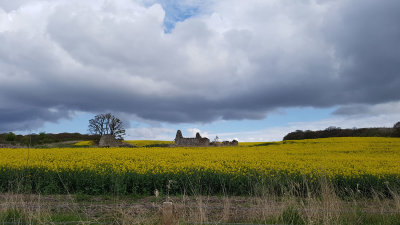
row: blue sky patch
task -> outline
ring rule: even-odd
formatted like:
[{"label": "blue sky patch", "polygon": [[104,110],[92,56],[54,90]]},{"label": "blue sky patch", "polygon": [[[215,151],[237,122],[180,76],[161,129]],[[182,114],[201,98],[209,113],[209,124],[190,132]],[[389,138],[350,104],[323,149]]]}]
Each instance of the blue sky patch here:
[{"label": "blue sky patch", "polygon": [[159,5],[160,3],[165,11],[164,27],[164,31],[169,34],[174,28],[176,23],[179,22],[186,20],[186,19],[194,16],[199,13],[200,10],[198,6],[194,6],[184,5],[178,1],[173,1],[170,0],[166,1],[161,1],[160,0]]}]

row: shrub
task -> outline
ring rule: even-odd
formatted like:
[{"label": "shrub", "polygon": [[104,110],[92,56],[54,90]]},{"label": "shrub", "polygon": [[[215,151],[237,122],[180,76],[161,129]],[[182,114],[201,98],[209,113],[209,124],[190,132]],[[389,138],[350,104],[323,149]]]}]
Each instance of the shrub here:
[{"label": "shrub", "polygon": [[16,140],[16,136],[13,132],[9,132],[9,133],[5,135],[5,140],[10,142],[14,142]]}]

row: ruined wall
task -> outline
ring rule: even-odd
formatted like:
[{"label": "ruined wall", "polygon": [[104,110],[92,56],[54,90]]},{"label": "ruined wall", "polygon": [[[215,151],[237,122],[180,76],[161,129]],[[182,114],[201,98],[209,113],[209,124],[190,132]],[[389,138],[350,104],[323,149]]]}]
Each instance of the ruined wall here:
[{"label": "ruined wall", "polygon": [[218,146],[216,147],[225,146],[238,146],[238,141],[236,140],[234,140],[232,141],[215,142],[211,142],[210,145],[213,146]]},{"label": "ruined wall", "polygon": [[209,146],[210,144],[210,140],[207,138],[202,138],[199,133],[196,134],[196,138],[184,138],[180,130],[178,130],[176,136],[175,141],[175,145],[180,146]]},{"label": "ruined wall", "polygon": [[238,146],[238,141],[236,140],[231,141],[215,142],[209,142],[211,141],[207,138],[205,138],[201,137],[199,133],[196,133],[196,137],[194,138],[184,138],[182,135],[182,133],[179,129],[176,134],[175,143],[176,146],[200,146],[204,147],[211,146]]},{"label": "ruined wall", "polygon": [[113,137],[115,136],[109,135],[104,135],[100,138],[99,145],[101,147],[119,147],[121,143],[117,140]]},{"label": "ruined wall", "polygon": [[221,146],[238,146],[238,141],[236,140],[232,140],[234,141],[223,141]]},{"label": "ruined wall", "polygon": [[177,139],[175,140],[175,144],[179,146],[209,146],[210,142],[208,138],[200,138],[202,139],[194,138],[180,138],[182,139]]}]

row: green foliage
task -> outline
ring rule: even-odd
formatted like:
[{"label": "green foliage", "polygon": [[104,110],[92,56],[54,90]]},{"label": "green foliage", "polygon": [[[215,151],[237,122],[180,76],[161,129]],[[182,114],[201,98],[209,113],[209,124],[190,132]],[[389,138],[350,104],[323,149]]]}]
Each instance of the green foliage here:
[{"label": "green foliage", "polygon": [[18,144],[24,146],[34,146],[48,144],[52,143],[72,141],[83,140],[89,140],[98,141],[100,137],[97,135],[89,135],[77,133],[64,133],[54,134],[42,132],[38,134],[16,135],[10,132],[8,133],[0,134],[0,143],[8,144],[11,142],[14,144]]},{"label": "green foliage", "polygon": [[282,140],[291,140],[312,139],[322,138],[337,137],[400,137],[400,129],[398,133],[394,128],[366,128],[342,129],[339,127],[335,127],[331,126],[323,130],[314,131],[308,130],[304,131],[300,130],[297,130],[293,132],[288,133]]},{"label": "green foliage", "polygon": [[144,147],[150,148],[153,147],[168,147],[171,145],[169,144],[152,144],[143,146]]},{"label": "green foliage", "polygon": [[[0,168],[0,192],[14,192],[48,194],[60,194],[75,193],[93,195],[113,194],[122,195],[152,195],[156,188],[162,193],[176,194],[180,193],[214,195],[226,194],[233,195],[257,195],[262,192],[282,196],[288,193],[305,198],[309,191],[316,194],[321,193],[320,179],[313,178],[298,174],[277,173],[273,176],[263,177],[254,172],[244,176],[216,173],[208,171],[190,171],[186,172],[154,174],[150,173],[141,174],[132,172],[120,173],[115,173],[108,169],[101,173],[97,173],[89,170],[76,171],[64,170],[56,172],[38,168],[13,169],[9,168]],[[371,176],[364,176],[359,178],[338,177],[330,181],[337,195],[343,198],[347,196],[355,197],[372,197],[375,191],[390,197],[391,191],[400,192],[400,179],[396,176],[377,177]]]},{"label": "green foliage", "polygon": [[341,218],[338,218],[339,222],[338,224],[349,225],[359,224],[360,225],[373,225],[377,224],[382,225],[399,225],[400,223],[400,215],[398,214],[385,214],[381,215],[373,214],[365,212],[360,208],[358,207],[354,207],[354,212],[352,213],[344,214],[339,217]]},{"label": "green foliage", "polygon": [[9,142],[14,142],[16,139],[16,135],[12,132],[10,132],[5,135],[5,140]]},{"label": "green foliage", "polygon": [[398,137],[400,137],[400,121],[398,122],[393,126],[394,132],[393,131],[393,136]]},{"label": "green foliage", "polygon": [[174,143],[173,141],[168,141],[150,140],[126,140],[122,142],[124,142],[138,147],[168,147]]},{"label": "green foliage", "polygon": [[51,143],[55,141],[48,135],[44,132],[40,132],[37,139],[38,144],[42,144]]},{"label": "green foliage", "polygon": [[[83,216],[75,213],[74,214],[70,213],[55,213],[50,215],[50,221],[56,223],[57,225],[57,221],[59,223],[63,223],[67,222],[72,221],[72,222],[81,221]],[[84,222],[81,223],[84,224]]]},{"label": "green foliage", "polygon": [[7,223],[14,224],[32,224],[29,222],[33,222],[34,221],[29,221],[27,217],[21,210],[17,209],[8,209],[8,210],[2,213],[0,213],[0,223],[9,224]]},{"label": "green foliage", "polygon": [[258,146],[265,146],[274,145],[278,145],[281,143],[277,142],[264,142],[266,143],[262,143],[253,145],[253,147]]},{"label": "green foliage", "polygon": [[305,223],[305,222],[302,218],[298,210],[293,207],[287,207],[282,213],[280,217],[280,221],[285,224],[296,225],[304,225]]},{"label": "green foliage", "polygon": [[[52,213],[48,216],[45,212],[44,214],[37,217],[33,218],[25,213],[25,212],[19,209],[9,209],[3,212],[0,212],[0,224],[50,224],[54,223],[71,224],[76,224],[78,220],[79,221],[82,221],[82,215],[75,213]],[[40,220],[43,219],[42,221]],[[48,222],[43,222],[46,221]]]}]

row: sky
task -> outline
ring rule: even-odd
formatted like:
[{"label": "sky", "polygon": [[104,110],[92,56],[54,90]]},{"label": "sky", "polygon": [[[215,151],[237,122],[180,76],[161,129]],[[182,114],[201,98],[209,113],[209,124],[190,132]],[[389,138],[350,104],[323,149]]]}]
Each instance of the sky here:
[{"label": "sky", "polygon": [[318,130],[333,126],[345,128],[362,127],[390,127],[400,119],[400,16],[400,1],[396,0],[186,0],[179,1],[162,0],[0,0],[0,132],[33,133],[88,132],[88,120],[100,113],[111,113],[123,120],[127,133],[126,140],[144,139],[173,140],[177,129],[181,129],[184,136],[193,136],[197,132],[212,139],[216,136],[223,140],[256,141],[279,141],[289,132],[297,130]]}]

